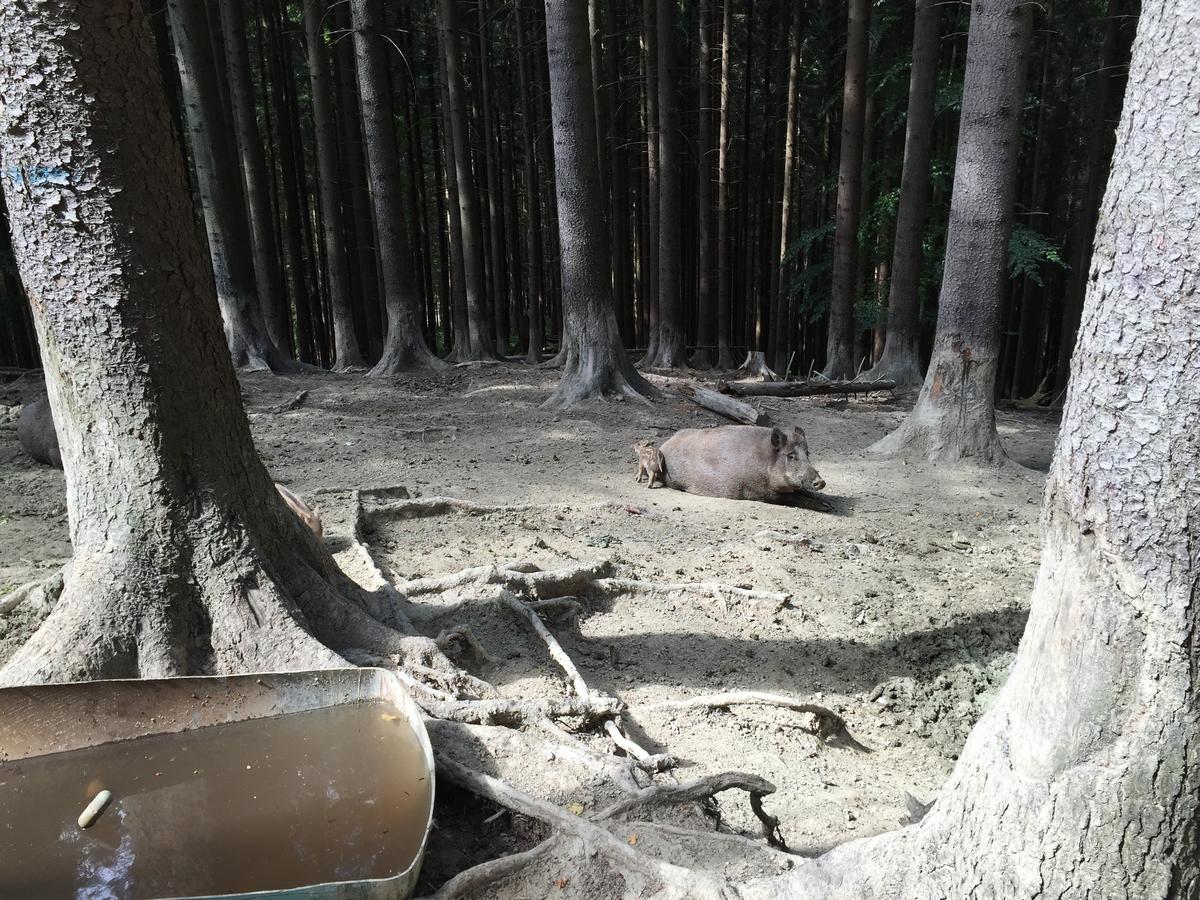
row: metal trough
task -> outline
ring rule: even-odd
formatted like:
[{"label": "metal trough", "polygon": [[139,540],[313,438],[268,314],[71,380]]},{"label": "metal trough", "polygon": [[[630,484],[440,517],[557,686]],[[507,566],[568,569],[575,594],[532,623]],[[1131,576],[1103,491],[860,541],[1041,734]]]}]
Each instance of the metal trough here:
[{"label": "metal trough", "polygon": [[[376,699],[391,704],[416,736],[430,789],[430,802],[419,850],[406,870],[384,878],[311,884],[292,888],[219,895],[223,897],[310,898],[345,900],[352,898],[407,898],[415,888],[432,820],[434,773],[433,755],[420,711],[397,678],[385,669],[349,668],[336,670],[143,680],[113,680],[0,689],[0,785],[4,782],[5,763],[89,748],[108,743],[159,734],[176,734],[206,727],[324,709]],[[2,820],[4,788],[0,786],[0,816]]]}]

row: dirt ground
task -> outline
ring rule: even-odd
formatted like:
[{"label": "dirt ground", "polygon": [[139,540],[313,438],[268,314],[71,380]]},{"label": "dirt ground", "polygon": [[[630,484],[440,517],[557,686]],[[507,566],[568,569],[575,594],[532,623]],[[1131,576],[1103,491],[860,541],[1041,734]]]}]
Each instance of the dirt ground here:
[{"label": "dirt ground", "polygon": [[[650,407],[630,402],[593,402],[559,415],[538,409],[558,374],[514,365],[451,369],[436,375],[374,381],[354,375],[243,378],[245,403],[260,452],[277,480],[332,511],[343,489],[403,486],[414,496],[447,496],[537,508],[480,515],[451,514],[379,523],[369,540],[378,563],[399,578],[442,574],[485,563],[527,558],[546,568],[578,561],[610,560],[620,576],[656,581],[714,581],[791,595],[781,611],[678,594],[624,596],[592,604],[577,633],[562,628],[557,634],[591,686],[615,693],[631,708],[625,720],[633,737],[681,759],[681,780],[732,769],[762,775],[779,788],[767,801],[792,848],[807,852],[898,825],[906,792],[928,802],[948,773],[966,735],[1007,672],[1026,618],[1026,604],[1039,559],[1038,512],[1058,422],[1047,413],[1001,411],[999,430],[1014,463],[998,471],[945,471],[929,465],[875,460],[861,451],[901,421],[908,403],[893,398],[772,400],[761,402],[777,422],[803,425],[833,513],[705,498],[634,484],[633,440],[663,440],[678,428],[722,424],[718,417],[676,396]],[[29,376],[0,390],[0,593],[61,566],[70,553],[61,473],[35,464],[16,445],[15,406],[38,395],[42,385]],[[537,638],[503,607],[480,605],[469,623],[497,665],[478,672],[508,695],[568,696],[569,690]],[[869,754],[823,747],[788,710],[746,706],[727,711],[654,710],[648,704],[737,688],[770,691],[824,704],[841,714]],[[24,639],[33,623],[18,612],[0,623],[0,663]],[[721,796],[721,814],[733,828],[758,834],[744,796]],[[435,634],[447,624],[434,599],[416,620]],[[780,542],[763,531],[810,537],[809,545]],[[301,390],[309,392],[297,409],[283,409]]]}]

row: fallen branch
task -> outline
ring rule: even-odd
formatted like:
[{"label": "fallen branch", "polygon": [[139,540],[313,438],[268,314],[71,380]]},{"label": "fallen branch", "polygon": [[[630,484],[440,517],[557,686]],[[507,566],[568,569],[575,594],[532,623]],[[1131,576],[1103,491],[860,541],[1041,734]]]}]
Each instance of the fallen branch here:
[{"label": "fallen branch", "polygon": [[776,613],[790,602],[791,595],[787,593],[760,591],[712,582],[674,583],[661,583],[622,578],[609,577],[595,580],[592,586],[597,592],[609,596],[625,593],[688,593],[709,597],[727,603],[729,599],[746,601],[764,605],[769,614]]},{"label": "fallen branch", "polygon": [[824,395],[865,393],[880,391],[890,391],[896,389],[896,382],[889,380],[879,380],[867,382],[848,381],[842,382],[815,380],[788,382],[731,382],[722,380],[718,382],[717,388],[720,393],[746,397],[760,396],[781,397],[800,397]]},{"label": "fallen branch", "polygon": [[770,426],[772,421],[769,415],[756,409],[751,405],[734,400],[717,392],[690,382],[682,382],[676,388],[681,395],[703,407],[732,420],[747,425]]},{"label": "fallen branch", "polygon": [[849,748],[868,753],[870,749],[861,744],[850,735],[845,721],[841,716],[824,706],[797,700],[786,696],[756,691],[739,691],[697,696],[681,700],[662,701],[638,705],[638,709],[727,709],[736,705],[759,705],[783,708],[813,716],[815,721],[813,732],[819,739],[834,746],[844,745]]},{"label": "fallen branch", "polygon": [[[507,565],[489,565],[470,568],[448,575],[416,579],[396,584],[396,588],[405,595],[410,597],[422,594],[447,591],[473,584],[478,585],[501,584],[510,589],[545,597],[582,593],[585,588],[608,573],[611,567],[609,561],[599,561],[550,571],[520,571]],[[512,563],[521,568],[530,568],[525,563]]]}]

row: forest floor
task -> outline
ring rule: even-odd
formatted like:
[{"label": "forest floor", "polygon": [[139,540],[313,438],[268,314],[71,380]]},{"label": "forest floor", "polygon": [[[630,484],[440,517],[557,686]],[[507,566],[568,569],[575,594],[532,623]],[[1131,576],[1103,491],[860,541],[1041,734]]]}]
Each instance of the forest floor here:
[{"label": "forest floor", "polygon": [[[243,393],[257,445],[274,477],[329,513],[343,489],[403,486],[413,496],[450,496],[480,503],[534,505],[530,509],[377,521],[368,542],[382,570],[401,579],[450,573],[475,565],[525,558],[547,569],[583,561],[609,560],[618,576],[663,582],[719,582],[791,595],[784,609],[675,593],[624,595],[591,604],[578,629],[554,629],[590,686],[615,694],[631,707],[624,720],[632,737],[680,759],[682,780],[734,769],[763,776],[779,788],[766,800],[791,848],[810,853],[845,839],[894,828],[905,811],[904,793],[929,802],[947,776],[967,734],[1006,675],[1024,625],[1039,554],[1038,513],[1058,419],[1040,411],[999,411],[999,431],[1014,463],[998,470],[956,470],[869,458],[862,450],[900,423],[909,403],[896,398],[761,400],[776,422],[803,426],[833,513],[706,498],[635,484],[632,442],[643,437],[660,442],[678,428],[723,424],[716,416],[675,395],[651,407],[631,402],[592,402],[560,414],[539,410],[558,374],[514,365],[456,368],[437,374],[376,381],[354,375],[244,376]],[[40,394],[42,384],[29,377],[0,388],[0,593],[58,568],[70,555],[62,474],[33,463],[17,446],[14,406]],[[496,663],[476,670],[507,696],[569,696],[570,690],[537,637],[502,606],[473,606],[469,625]],[[825,705],[840,714],[869,754],[824,746],[786,709],[746,706],[720,711],[647,708],[657,702],[740,689],[770,691]],[[732,793],[718,798],[726,822],[749,835],[759,833],[744,797]],[[18,611],[0,621],[0,665],[33,626]],[[432,634],[451,624],[433,599],[415,620]],[[811,538],[807,544],[785,542],[763,531]],[[301,405],[285,409],[300,391],[308,391]]]}]

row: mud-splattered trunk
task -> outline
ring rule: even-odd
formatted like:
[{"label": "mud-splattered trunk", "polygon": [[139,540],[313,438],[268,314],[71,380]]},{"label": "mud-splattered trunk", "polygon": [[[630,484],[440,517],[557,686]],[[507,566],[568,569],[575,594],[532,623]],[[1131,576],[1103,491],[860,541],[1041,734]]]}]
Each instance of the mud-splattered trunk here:
[{"label": "mud-splattered trunk", "polygon": [[887,310],[887,327],[883,354],[867,377],[894,380],[900,386],[915,386],[923,382],[920,358],[919,288],[924,230],[929,197],[931,152],[938,51],[938,5],[930,0],[917,0],[914,30],[905,144]]},{"label": "mud-splattered trunk", "polygon": [[252,242],[237,155],[221,104],[216,65],[205,6],[197,0],[169,0],[168,7],[181,80],[183,101],[208,240],[216,293],[224,320],[226,337],[235,366],[276,371],[293,371],[297,366],[270,341],[259,300],[252,257]]},{"label": "mud-splattered trunk", "polygon": [[418,295],[412,269],[413,256],[405,211],[405,194],[401,177],[392,104],[388,86],[381,0],[352,0],[351,9],[358,77],[362,125],[374,216],[377,254],[381,273],[388,327],[382,355],[369,374],[376,376],[385,376],[416,367],[434,367],[441,364],[427,346],[422,331]]},{"label": "mud-splattered trunk", "polygon": [[621,343],[614,307],[610,273],[608,236],[604,221],[596,146],[586,0],[546,0],[547,46],[550,77],[564,314],[564,374],[557,388],[544,405],[556,409],[611,392],[642,399],[656,392],[635,370]]},{"label": "mud-splattered trunk", "polygon": [[254,449],[214,297],[212,275],[195,227],[180,154],[173,134],[147,28],[139,4],[41,3],[0,5],[0,148],[16,258],[31,298],[63,460],[74,558],[66,587],[50,617],[0,673],[1,683],[343,665],[314,635],[347,647],[384,634],[362,609],[363,595],[337,569],[330,555],[282,502]]},{"label": "mud-splattered trunk", "polygon": [[306,0],[302,4],[314,123],[320,224],[330,303],[335,368],[341,370],[365,365],[354,331],[353,313],[350,300],[350,283],[339,184],[346,167],[338,163],[337,122],[334,114],[328,55],[322,22],[327,7],[323,0]]},{"label": "mud-splattered trunk", "polygon": [[982,462],[1001,462],[1004,457],[994,422],[994,392],[1000,355],[999,317],[1007,275],[1009,237],[1012,223],[1023,96],[1025,61],[1031,30],[1031,9],[1015,0],[979,0],[972,8],[960,133],[936,336],[931,361],[915,407],[900,428],[874,445],[876,453],[910,453],[948,462],[967,458]]},{"label": "mud-splattered trunk", "polygon": [[863,137],[865,117],[868,40],[871,6],[869,0],[849,0],[837,208],[832,269],[832,286],[826,361],[823,376],[834,380],[849,378],[855,374],[856,323],[854,310],[858,229],[861,214]]}]

